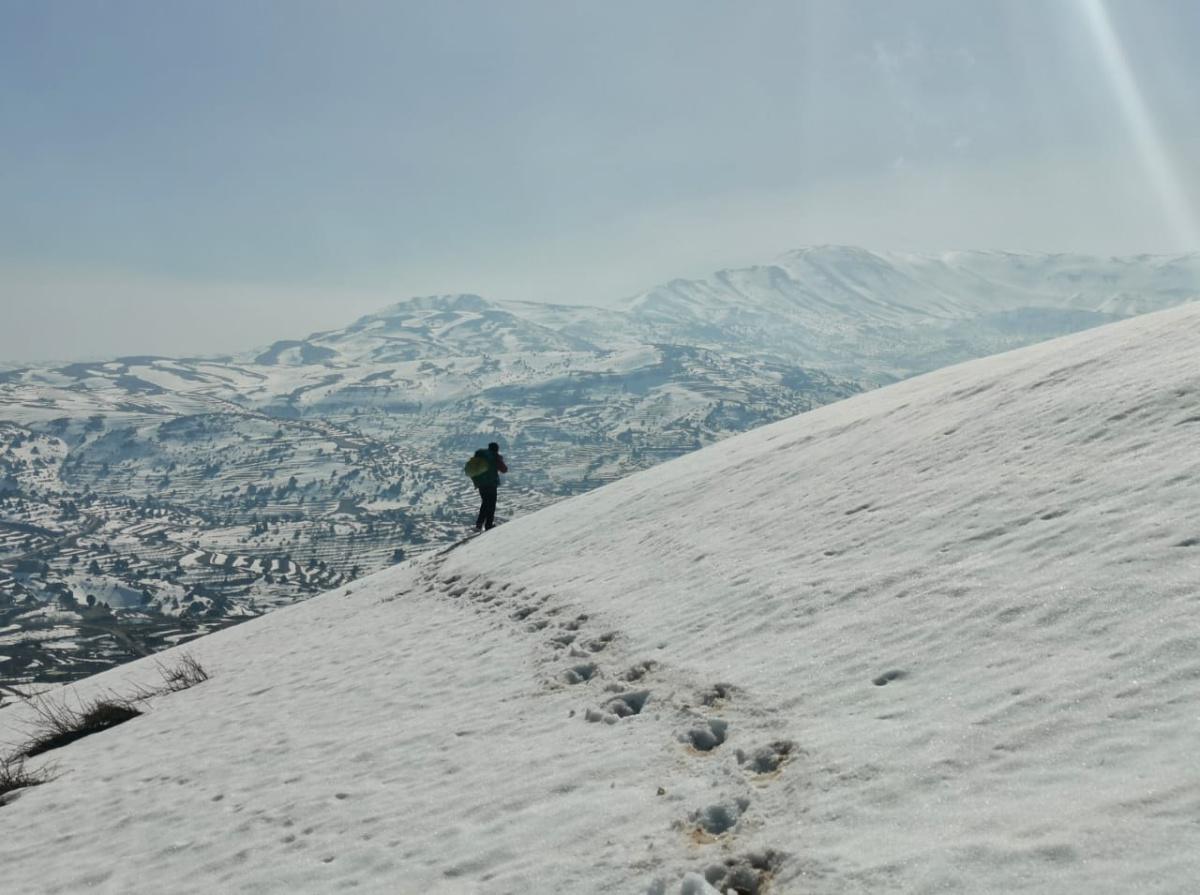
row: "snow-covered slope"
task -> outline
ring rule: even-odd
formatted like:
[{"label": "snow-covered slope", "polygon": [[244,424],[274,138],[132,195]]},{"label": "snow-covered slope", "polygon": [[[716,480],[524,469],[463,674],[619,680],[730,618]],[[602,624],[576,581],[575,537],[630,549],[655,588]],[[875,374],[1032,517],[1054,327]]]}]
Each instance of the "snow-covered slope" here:
[{"label": "snow-covered slope", "polygon": [[[214,677],[196,688],[154,701],[147,715],[56,752],[61,777],[1,807],[5,884],[17,892],[314,891],[546,893],[766,891],[775,892],[1188,892],[1200,874],[1200,692],[1197,580],[1200,562],[1200,305],[1190,305],[926,375],[742,435],[502,526],[484,537],[189,645]],[[73,685],[76,693],[102,692],[155,676],[143,661]],[[16,741],[27,711],[19,706],[0,711],[0,740]]]}]

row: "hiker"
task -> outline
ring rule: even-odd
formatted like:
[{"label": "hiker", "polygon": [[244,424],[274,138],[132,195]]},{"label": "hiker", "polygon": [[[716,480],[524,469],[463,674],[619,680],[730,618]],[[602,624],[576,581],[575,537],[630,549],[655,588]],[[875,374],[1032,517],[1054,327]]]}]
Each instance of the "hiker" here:
[{"label": "hiker", "polygon": [[466,470],[479,492],[481,503],[475,526],[476,532],[494,527],[494,521],[497,499],[497,491],[500,482],[499,475],[508,471],[496,441],[488,444],[487,449],[479,449],[467,463]]}]

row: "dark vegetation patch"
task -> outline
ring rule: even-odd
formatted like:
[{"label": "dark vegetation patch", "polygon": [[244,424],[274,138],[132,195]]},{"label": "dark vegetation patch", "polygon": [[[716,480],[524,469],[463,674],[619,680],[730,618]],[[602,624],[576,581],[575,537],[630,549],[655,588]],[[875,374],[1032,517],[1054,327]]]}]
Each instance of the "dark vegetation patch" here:
[{"label": "dark vegetation patch", "polygon": [[139,688],[131,698],[112,694],[87,701],[79,700],[77,707],[66,701],[43,697],[27,701],[34,713],[29,740],[4,762],[15,766],[25,758],[33,757],[62,747],[82,738],[115,727],[144,714],[135,704],[153,697],[182,691],[209,679],[209,674],[191,654],[183,653],[174,665],[156,664],[164,683],[156,688]]},{"label": "dark vegetation patch", "polygon": [[25,788],[42,784],[53,778],[51,769],[43,768],[33,772],[26,769],[24,757],[15,756],[13,757],[0,759],[0,806],[6,805],[13,797],[9,794]]},{"label": "dark vegetation patch", "polygon": [[172,666],[156,661],[156,667],[163,683],[156,687],[138,687],[131,702],[144,701],[155,697],[183,691],[208,680],[210,676],[206,669],[189,653],[182,652]]},{"label": "dark vegetation patch", "polygon": [[209,674],[190,653],[182,653],[174,666],[166,666],[158,662],[157,666],[164,683],[161,693],[173,693],[188,689],[209,679]]},{"label": "dark vegetation patch", "polygon": [[19,750],[19,757],[32,757],[61,747],[89,735],[109,729],[139,716],[142,712],[134,707],[131,701],[116,697],[103,697],[90,702],[81,702],[78,708],[71,707],[68,703],[43,699],[31,703],[36,715],[33,727],[33,738]]},{"label": "dark vegetation patch", "polygon": [[179,692],[209,679],[209,674],[189,653],[181,653],[174,665],[156,664],[163,683],[155,688],[138,688],[133,697],[124,697],[111,694],[88,701],[78,700],[78,707],[72,707],[64,697],[61,701],[45,697],[32,698],[10,688],[30,706],[34,714],[30,727],[30,738],[12,754],[0,757],[0,807],[12,801],[20,790],[48,782],[57,776],[53,767],[43,767],[33,771],[27,769],[25,760],[62,747],[84,737],[115,727],[143,714],[135,704],[153,697]]}]

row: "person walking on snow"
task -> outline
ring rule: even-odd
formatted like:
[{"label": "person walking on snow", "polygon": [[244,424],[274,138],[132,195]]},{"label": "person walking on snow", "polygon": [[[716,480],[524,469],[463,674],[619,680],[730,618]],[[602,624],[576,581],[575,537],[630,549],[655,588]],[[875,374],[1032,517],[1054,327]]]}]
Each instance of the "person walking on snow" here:
[{"label": "person walking on snow", "polygon": [[500,453],[498,444],[493,442],[488,444],[487,449],[479,449],[467,464],[466,470],[479,492],[481,503],[475,526],[476,532],[493,527],[497,501],[497,493],[500,482],[499,475],[508,471],[503,457]]}]

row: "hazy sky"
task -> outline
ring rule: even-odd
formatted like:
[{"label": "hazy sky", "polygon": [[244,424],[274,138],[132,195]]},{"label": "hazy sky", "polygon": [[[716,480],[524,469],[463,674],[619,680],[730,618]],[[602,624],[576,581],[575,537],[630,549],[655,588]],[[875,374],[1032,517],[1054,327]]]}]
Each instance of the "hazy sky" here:
[{"label": "hazy sky", "polygon": [[996,248],[1113,253],[1200,250],[1200,101],[1200,4],[1189,0],[924,0],[540,2],[324,2],[248,0],[0,0],[0,361],[127,354],[229,351],[347,323],[360,314],[413,294],[471,291],[498,298],[608,303],[666,279],[771,259],[781,251],[815,242],[894,249]]}]

